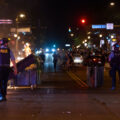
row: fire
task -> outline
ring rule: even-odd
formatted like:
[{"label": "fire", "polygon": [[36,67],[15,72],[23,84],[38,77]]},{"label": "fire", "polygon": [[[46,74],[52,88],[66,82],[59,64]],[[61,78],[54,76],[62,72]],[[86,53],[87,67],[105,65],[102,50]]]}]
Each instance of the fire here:
[{"label": "fire", "polygon": [[32,53],[31,50],[29,42],[28,44],[27,42],[24,46],[25,55],[26,57],[30,55]]}]

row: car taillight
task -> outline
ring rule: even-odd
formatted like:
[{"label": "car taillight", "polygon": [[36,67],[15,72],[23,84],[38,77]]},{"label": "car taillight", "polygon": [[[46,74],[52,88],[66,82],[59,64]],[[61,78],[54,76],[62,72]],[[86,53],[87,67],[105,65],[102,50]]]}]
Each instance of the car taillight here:
[{"label": "car taillight", "polygon": [[93,61],[96,62],[98,60],[94,58]]}]

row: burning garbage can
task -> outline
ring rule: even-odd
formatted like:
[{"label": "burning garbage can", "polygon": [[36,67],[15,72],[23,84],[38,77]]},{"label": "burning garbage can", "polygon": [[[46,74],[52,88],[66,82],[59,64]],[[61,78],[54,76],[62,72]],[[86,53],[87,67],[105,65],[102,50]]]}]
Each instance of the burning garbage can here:
[{"label": "burning garbage can", "polygon": [[18,73],[18,75],[16,76],[14,76],[12,70],[10,74],[10,79],[14,79],[14,86],[27,86],[36,87],[36,86],[41,84],[40,76],[41,70],[39,58],[38,60],[37,57],[33,55],[31,55],[27,57],[21,61],[17,63]]}]

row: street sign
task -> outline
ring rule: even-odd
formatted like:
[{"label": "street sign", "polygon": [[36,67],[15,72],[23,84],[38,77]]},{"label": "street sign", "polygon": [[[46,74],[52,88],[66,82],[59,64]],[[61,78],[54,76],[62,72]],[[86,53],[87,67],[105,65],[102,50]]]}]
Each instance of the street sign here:
[{"label": "street sign", "polygon": [[16,32],[17,31],[19,33],[26,32],[24,33],[29,32],[31,32],[31,28],[29,27],[25,27],[27,28],[21,28],[15,29],[17,28],[11,28],[11,32]]},{"label": "street sign", "polygon": [[14,22],[12,20],[8,19],[0,19],[0,24],[12,24]]},{"label": "street sign", "polygon": [[70,44],[65,44],[66,47],[70,47]]},{"label": "street sign", "polygon": [[113,30],[114,28],[114,24],[112,23],[107,23],[106,25],[106,29],[109,30]]},{"label": "street sign", "polygon": [[114,24],[112,23],[106,23],[106,25],[92,25],[92,29],[102,29],[113,30],[114,28]]},{"label": "street sign", "polygon": [[92,25],[92,29],[106,29],[106,25]]}]

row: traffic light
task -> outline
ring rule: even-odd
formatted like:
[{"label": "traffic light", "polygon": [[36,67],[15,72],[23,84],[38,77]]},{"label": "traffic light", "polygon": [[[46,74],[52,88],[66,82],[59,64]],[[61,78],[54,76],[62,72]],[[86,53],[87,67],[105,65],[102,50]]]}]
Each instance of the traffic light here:
[{"label": "traffic light", "polygon": [[68,31],[71,32],[72,32],[71,27],[69,27]]},{"label": "traffic light", "polygon": [[81,23],[84,24],[86,23],[86,19],[81,19]]}]

